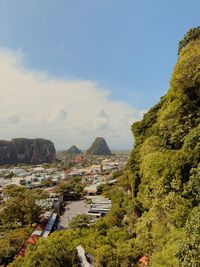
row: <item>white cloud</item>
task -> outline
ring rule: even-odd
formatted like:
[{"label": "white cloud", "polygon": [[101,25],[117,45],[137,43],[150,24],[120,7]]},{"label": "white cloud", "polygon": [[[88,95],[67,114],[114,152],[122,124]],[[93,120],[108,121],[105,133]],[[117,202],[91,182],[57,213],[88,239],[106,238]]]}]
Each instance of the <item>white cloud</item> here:
[{"label": "white cloud", "polygon": [[75,144],[82,148],[87,148],[96,136],[104,136],[111,148],[124,148],[131,147],[133,138],[130,129],[130,124],[140,117],[140,111],[133,109],[124,102],[111,100],[109,98],[110,92],[100,87],[94,81],[73,81],[51,77],[47,73],[28,70],[24,64],[24,56],[19,52],[13,52],[9,50],[2,49],[0,52],[0,139],[10,139],[14,137],[38,137],[47,138],[53,141],[58,149],[63,149]]}]

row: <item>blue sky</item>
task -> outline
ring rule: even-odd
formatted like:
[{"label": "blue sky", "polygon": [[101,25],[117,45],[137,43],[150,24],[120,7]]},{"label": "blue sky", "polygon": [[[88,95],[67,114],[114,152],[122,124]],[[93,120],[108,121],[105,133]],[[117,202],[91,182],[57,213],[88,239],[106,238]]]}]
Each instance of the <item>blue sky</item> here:
[{"label": "blue sky", "polygon": [[14,52],[23,54],[23,66],[27,71],[46,72],[49,77],[71,81],[92,81],[98,86],[98,90],[109,90],[110,95],[106,97],[112,101],[124,101],[131,109],[146,110],[156,103],[161,96],[165,94],[169,86],[169,79],[177,59],[177,48],[178,42],[190,28],[199,25],[200,2],[196,0],[189,1],[183,0],[170,0],[166,1],[154,0],[70,0],[0,0],[0,46]]}]

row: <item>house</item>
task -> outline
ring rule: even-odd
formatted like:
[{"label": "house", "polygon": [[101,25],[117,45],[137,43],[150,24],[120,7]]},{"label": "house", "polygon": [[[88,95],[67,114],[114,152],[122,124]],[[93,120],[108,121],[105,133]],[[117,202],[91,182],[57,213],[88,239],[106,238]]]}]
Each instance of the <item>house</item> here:
[{"label": "house", "polygon": [[18,256],[24,257],[25,255],[26,250],[28,245],[35,245],[39,239],[44,229],[44,226],[41,224],[39,224],[35,229],[31,235],[25,242],[17,255]]},{"label": "house", "polygon": [[84,188],[85,193],[88,195],[96,195],[98,192],[98,187],[102,185],[109,184],[111,185],[117,182],[117,179],[113,179],[105,182],[98,182],[94,184],[91,184],[91,185]]},{"label": "house", "polygon": [[72,171],[70,169],[66,169],[68,170],[65,170],[62,172],[61,179],[63,179],[63,180],[68,178],[69,177],[69,173]]},{"label": "house", "polygon": [[91,182],[95,183],[98,182],[102,182],[103,178],[102,180],[102,176],[95,174],[91,175],[89,175],[82,177],[81,182],[83,183],[87,182]]},{"label": "house", "polygon": [[12,179],[8,179],[0,178],[0,187],[4,188],[5,187],[11,184],[12,184]]},{"label": "house", "polygon": [[84,190],[85,191],[87,195],[96,195],[97,193],[97,184],[92,184],[92,185],[85,187]]},{"label": "house", "polygon": [[16,167],[11,170],[15,175],[16,175],[20,174],[24,172],[25,172],[25,170],[21,168],[17,167]]},{"label": "house", "polygon": [[0,169],[0,177],[3,177],[10,174],[12,171],[9,169]]},{"label": "house", "polygon": [[33,168],[33,171],[36,172],[44,172],[45,170],[46,169],[40,166],[37,167]]},{"label": "house", "polygon": [[102,165],[101,164],[99,165],[92,165],[90,168],[91,172],[94,173],[102,173],[103,169]]},{"label": "house", "polygon": [[139,260],[139,265],[140,267],[144,267],[148,266],[148,257],[149,256],[146,255],[142,256]]},{"label": "house", "polygon": [[[49,234],[53,231],[57,221],[57,214],[54,212],[52,212],[49,217],[48,220],[47,224],[45,226],[42,224],[37,225],[37,226],[34,231],[33,231],[31,235],[25,242],[17,255],[18,256],[24,257],[25,255],[26,250],[29,244],[30,245],[35,245],[39,239],[40,237],[44,238],[48,237]],[[49,216],[49,213],[48,214]]]}]

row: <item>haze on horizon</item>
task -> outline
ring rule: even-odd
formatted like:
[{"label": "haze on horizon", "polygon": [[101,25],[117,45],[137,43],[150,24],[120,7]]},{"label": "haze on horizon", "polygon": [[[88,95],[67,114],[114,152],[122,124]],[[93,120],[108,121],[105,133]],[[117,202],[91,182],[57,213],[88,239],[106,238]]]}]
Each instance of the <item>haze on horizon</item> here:
[{"label": "haze on horizon", "polygon": [[39,137],[49,139],[54,142],[57,149],[65,149],[74,144],[85,150],[97,136],[103,136],[111,149],[130,149],[133,143],[133,138],[130,129],[132,123],[140,119],[145,111],[158,101],[161,96],[165,94],[169,86],[169,78],[177,58],[175,48],[178,42],[189,29],[199,24],[198,18],[199,2],[194,0],[192,6],[188,1],[184,0],[162,2],[157,0],[148,1],[125,1],[103,0],[99,1],[85,0],[70,1],[58,0],[47,1],[19,0],[14,2],[10,0],[2,0],[0,13],[0,139],[8,140],[15,137],[25,137],[32,138]]}]

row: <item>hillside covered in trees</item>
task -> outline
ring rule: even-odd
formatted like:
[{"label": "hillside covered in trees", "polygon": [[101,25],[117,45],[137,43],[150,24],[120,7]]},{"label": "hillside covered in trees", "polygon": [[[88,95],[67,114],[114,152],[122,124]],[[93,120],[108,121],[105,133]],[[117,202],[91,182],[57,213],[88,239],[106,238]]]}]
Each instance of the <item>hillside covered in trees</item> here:
[{"label": "hillside covered in trees", "polygon": [[[200,28],[196,28],[189,31],[179,45],[179,56],[170,81],[170,88],[166,95],[161,98],[160,102],[148,111],[141,121],[133,124],[132,129],[135,139],[135,143],[126,169],[122,175],[118,177],[118,183],[112,187],[104,187],[104,194],[112,199],[112,208],[108,214],[89,227],[84,227],[52,234],[46,241],[39,241],[34,248],[30,247],[25,258],[16,260],[11,266],[76,266],[75,246],[81,244],[86,250],[94,256],[94,265],[99,267],[138,266],[138,261],[143,255],[147,256],[150,266],[157,267],[200,267],[200,236],[200,209],[199,205],[200,197]],[[71,254],[71,258],[67,259],[67,253],[65,245]],[[71,245],[67,243],[67,239],[72,240]]]},{"label": "hillside covered in trees", "polygon": [[149,255],[151,266],[200,266],[200,261],[199,257],[200,251],[200,240],[198,235],[200,232],[200,209],[199,205],[200,187],[200,80],[200,28],[199,27],[189,31],[179,45],[179,57],[170,81],[170,88],[168,92],[144,117],[142,121],[133,124],[132,129],[135,139],[135,146],[130,157],[129,168],[133,176],[133,188],[135,204],[135,209],[139,210],[139,214],[135,211],[135,221],[134,230],[136,237],[135,241],[141,251]]}]

